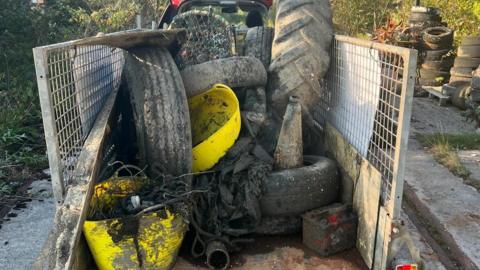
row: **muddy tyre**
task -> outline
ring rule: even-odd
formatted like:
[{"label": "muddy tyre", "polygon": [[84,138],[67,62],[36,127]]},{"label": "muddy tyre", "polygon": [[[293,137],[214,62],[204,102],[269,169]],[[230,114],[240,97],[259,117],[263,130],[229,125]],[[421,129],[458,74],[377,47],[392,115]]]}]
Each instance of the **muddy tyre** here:
[{"label": "muddy tyre", "polygon": [[260,60],[264,65],[267,70],[269,66],[271,61],[271,53],[273,34],[273,29],[268,27],[253,27],[255,28],[250,28],[247,32],[245,39],[245,44],[244,55],[247,56],[254,57]]},{"label": "muddy tyre", "polygon": [[166,49],[152,48],[143,48],[141,49],[133,50],[126,54],[125,75],[130,95],[136,128],[137,140],[141,165],[148,165],[148,171],[151,177],[156,177],[162,174],[176,176],[192,172],[192,147],[190,121],[187,100],[182,79],[173,58]]},{"label": "muddy tyre", "polygon": [[227,58],[210,61],[195,65],[188,66],[180,72],[184,83],[186,92],[188,97],[194,96],[200,94],[206,90],[210,89],[214,85],[218,83],[224,84],[232,88],[239,87],[255,87],[253,86],[265,87],[267,80],[267,73],[265,68],[259,59],[252,57],[230,57],[232,58]]},{"label": "muddy tyre", "polygon": [[445,49],[441,50],[428,50],[423,53],[423,60],[428,61],[438,61],[442,60],[447,57],[449,57],[448,55],[450,51],[450,49]]},{"label": "muddy tyre", "polygon": [[442,60],[438,61],[425,61],[421,66],[422,69],[427,69],[443,71],[449,71],[453,64],[453,58],[449,57],[451,58],[446,58]]},{"label": "muddy tyre", "polygon": [[338,198],[340,182],[335,162],[327,158],[315,156],[304,156],[305,167],[272,172],[262,185],[263,193],[260,203],[262,214],[266,216],[278,216],[299,215],[309,210],[323,206],[333,202]]},{"label": "muddy tyre", "polygon": [[277,5],[277,10],[275,26],[275,35],[272,46],[272,62],[269,69],[270,73],[268,94],[277,116],[283,116],[289,97],[294,96],[299,97],[304,111],[309,111],[318,103],[321,93],[320,80],[324,77],[329,67],[330,61],[329,49],[333,38],[332,15],[330,1],[326,0],[278,0]]}]

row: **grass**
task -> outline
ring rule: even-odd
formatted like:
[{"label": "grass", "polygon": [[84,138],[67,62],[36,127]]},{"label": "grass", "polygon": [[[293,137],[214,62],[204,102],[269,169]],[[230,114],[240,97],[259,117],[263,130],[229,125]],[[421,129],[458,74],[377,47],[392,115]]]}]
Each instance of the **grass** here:
[{"label": "grass", "polygon": [[480,150],[480,135],[475,133],[453,134],[435,133],[437,134],[421,134],[417,135],[418,141],[424,146],[429,148],[429,150],[433,155],[436,161],[448,168],[453,174],[460,177],[465,180],[465,183],[475,187],[475,188],[480,189],[479,179],[470,179],[470,171],[462,164],[458,154],[458,150]]},{"label": "grass", "polygon": [[47,158],[45,154],[45,146],[42,129],[42,125],[36,93],[36,88],[31,84],[21,87],[0,91],[0,196],[14,194],[17,188],[26,180],[38,177],[42,170],[48,167]]}]

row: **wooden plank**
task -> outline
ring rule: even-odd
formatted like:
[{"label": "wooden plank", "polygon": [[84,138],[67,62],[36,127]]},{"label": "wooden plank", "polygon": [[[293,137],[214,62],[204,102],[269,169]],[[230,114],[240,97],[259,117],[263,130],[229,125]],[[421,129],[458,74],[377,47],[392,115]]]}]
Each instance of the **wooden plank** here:
[{"label": "wooden plank", "polygon": [[54,220],[54,225],[44,246],[39,256],[33,266],[34,269],[72,269],[78,254],[77,250],[79,241],[82,235],[82,228],[88,211],[88,207],[93,191],[95,180],[99,172],[101,164],[103,150],[106,139],[111,131],[111,127],[115,114],[115,107],[118,89],[112,92],[98,116],[92,129],[86,141],[74,172],[74,178],[66,193],[64,203],[58,207]]},{"label": "wooden plank", "polygon": [[142,30],[127,31],[114,33],[105,35],[99,35],[95,37],[90,37],[75,41],[71,44],[76,46],[91,45],[102,45],[127,49],[137,46],[153,46],[168,47],[176,42],[181,43],[186,40],[186,31],[183,29],[176,29],[172,30],[150,30],[146,31]]},{"label": "wooden plank", "polygon": [[370,270],[373,268],[375,246],[375,242],[377,231],[378,215],[380,199],[381,183],[382,174],[372,166],[365,159],[362,163],[359,178],[356,183],[353,202],[353,208],[359,217],[357,233],[357,241],[356,245],[358,250],[362,256]]}]

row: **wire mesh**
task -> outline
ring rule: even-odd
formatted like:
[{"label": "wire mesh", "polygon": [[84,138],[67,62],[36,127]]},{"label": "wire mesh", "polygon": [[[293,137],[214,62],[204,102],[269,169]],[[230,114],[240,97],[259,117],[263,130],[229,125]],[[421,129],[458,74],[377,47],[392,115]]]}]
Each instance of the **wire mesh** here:
[{"label": "wire mesh", "polygon": [[198,64],[211,60],[229,57],[233,55],[235,43],[233,30],[225,19],[218,15],[214,14],[211,9],[207,11],[201,10],[191,10],[176,16],[169,28],[183,28],[187,29],[187,39],[174,59],[181,70],[186,66]]},{"label": "wire mesh", "polygon": [[47,68],[48,91],[51,102],[51,108],[42,108],[42,110],[50,110],[55,124],[54,128],[58,145],[53,147],[58,147],[59,153],[59,174],[64,185],[68,184],[73,176],[73,171],[85,141],[92,127],[97,115],[101,109],[109,93],[119,86],[123,64],[123,50],[97,45],[92,46],[66,46],[48,50],[46,62]]},{"label": "wire mesh", "polygon": [[403,86],[408,78],[402,78],[404,71],[404,60],[402,55],[392,51],[376,49],[352,44],[343,41],[335,40],[331,49],[331,66],[324,83],[325,88],[323,92],[317,113],[320,120],[330,122],[360,154],[370,162],[382,175],[382,199],[389,200],[392,192],[392,182],[394,178],[394,171],[397,140],[399,129],[398,119],[400,111],[400,103]]}]

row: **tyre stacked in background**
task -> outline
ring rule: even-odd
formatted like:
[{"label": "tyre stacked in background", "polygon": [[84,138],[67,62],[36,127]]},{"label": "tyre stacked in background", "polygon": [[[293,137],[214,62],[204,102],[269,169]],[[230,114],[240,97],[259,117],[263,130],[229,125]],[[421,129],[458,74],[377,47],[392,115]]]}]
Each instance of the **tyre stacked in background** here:
[{"label": "tyre stacked in background", "polygon": [[462,40],[461,44],[458,49],[457,56],[454,61],[454,65],[450,72],[451,74],[450,82],[463,81],[469,82],[472,81],[472,72],[479,67],[480,63],[480,36],[469,36],[471,37],[466,37]]},{"label": "tyre stacked in background", "polygon": [[417,86],[414,93],[419,96],[426,93],[421,86],[440,86],[450,78],[449,71],[453,64],[453,60],[450,56],[453,42],[453,33],[442,20],[439,9],[430,7],[413,6],[408,21],[409,30],[413,35],[419,39],[415,44],[414,48],[419,51],[418,69],[418,75]]},{"label": "tyre stacked in background", "polygon": [[410,15],[408,19],[408,26],[414,31],[421,33],[425,28],[439,26],[445,26],[440,15],[440,10],[436,8],[416,6],[412,7]]},{"label": "tyre stacked in background", "polygon": [[478,104],[480,101],[480,64],[479,67],[472,73],[472,77],[471,88],[470,92],[468,96],[469,101]]},{"label": "tyre stacked in background", "polygon": [[453,43],[453,31],[447,27],[443,26],[437,26],[435,27],[429,27],[423,30],[422,35],[421,45],[424,51],[422,52],[423,57],[419,71],[419,84],[422,86],[440,86],[449,81],[450,75],[449,71],[453,64],[453,58],[450,53]]}]

